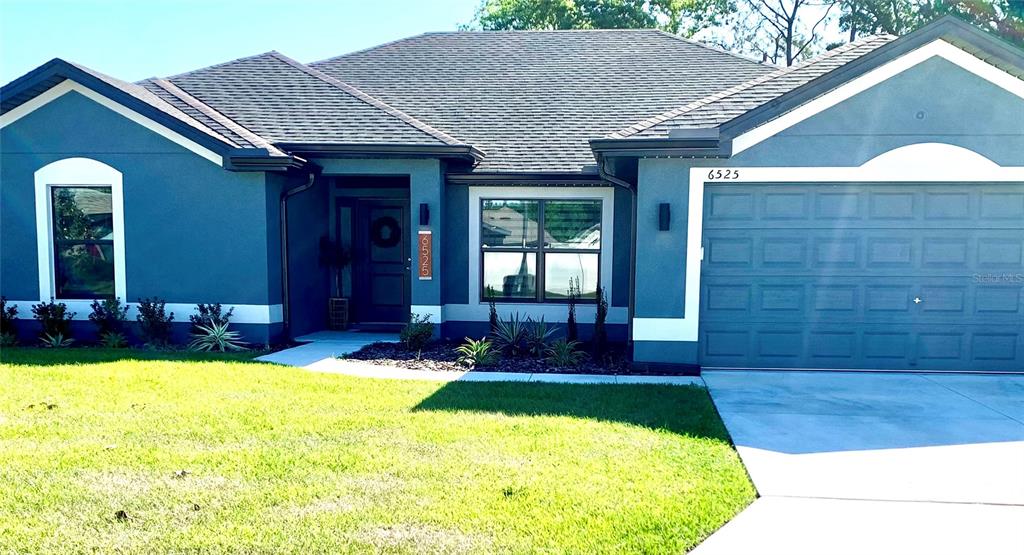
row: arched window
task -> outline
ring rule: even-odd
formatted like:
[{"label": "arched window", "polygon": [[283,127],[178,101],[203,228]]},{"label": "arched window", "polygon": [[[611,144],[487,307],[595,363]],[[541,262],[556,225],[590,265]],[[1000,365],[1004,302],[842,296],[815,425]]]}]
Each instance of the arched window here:
[{"label": "arched window", "polygon": [[106,164],[87,158],[69,158],[50,163],[35,172],[35,195],[40,293],[40,300],[86,300],[115,297],[126,300],[122,174]]}]

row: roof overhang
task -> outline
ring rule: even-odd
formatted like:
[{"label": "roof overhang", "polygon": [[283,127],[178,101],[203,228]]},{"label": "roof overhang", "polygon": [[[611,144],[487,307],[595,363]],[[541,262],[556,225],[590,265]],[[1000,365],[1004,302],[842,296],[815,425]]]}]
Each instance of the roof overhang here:
[{"label": "roof overhang", "polygon": [[470,145],[421,145],[399,144],[363,144],[341,143],[278,143],[274,145],[291,153],[307,156],[314,156],[355,157],[362,158],[373,157],[396,158],[431,158],[456,159],[476,163],[484,159],[485,155],[482,151]]},{"label": "roof overhang", "polygon": [[478,185],[541,185],[584,186],[607,185],[606,181],[596,172],[486,172],[450,173],[446,175],[447,182],[451,184]]},{"label": "roof overhang", "polygon": [[609,158],[626,156],[631,157],[669,156],[688,157],[730,157],[732,148],[728,141],[723,142],[720,137],[718,128],[674,129],[668,138],[645,139],[641,138],[614,139],[608,138],[590,140],[591,147],[597,157]]},{"label": "roof overhang", "polygon": [[238,148],[229,152],[225,159],[224,168],[233,171],[285,171],[303,168],[308,164],[307,160],[297,156],[272,156],[267,149]]}]

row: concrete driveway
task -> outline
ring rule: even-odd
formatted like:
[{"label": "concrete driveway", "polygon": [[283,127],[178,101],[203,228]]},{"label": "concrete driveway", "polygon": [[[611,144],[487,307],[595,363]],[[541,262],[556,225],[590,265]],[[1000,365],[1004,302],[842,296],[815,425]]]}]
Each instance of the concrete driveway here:
[{"label": "concrete driveway", "polygon": [[783,554],[898,553],[903,554],[1024,553],[1024,375],[902,374],[830,372],[704,372],[703,377],[761,497],[749,508],[696,549],[696,554]]}]

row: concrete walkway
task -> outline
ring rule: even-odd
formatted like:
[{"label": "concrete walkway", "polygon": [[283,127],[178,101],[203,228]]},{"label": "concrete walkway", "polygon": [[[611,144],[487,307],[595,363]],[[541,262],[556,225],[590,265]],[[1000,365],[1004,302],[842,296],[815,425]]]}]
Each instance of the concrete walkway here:
[{"label": "concrete walkway", "polygon": [[406,369],[373,364],[356,360],[343,360],[336,357],[358,350],[375,342],[397,342],[399,337],[395,334],[389,334],[353,332],[320,332],[297,338],[305,344],[259,357],[255,360],[305,368],[312,371],[370,378],[418,380],[447,382],[458,381],[490,382],[499,381],[583,384],[648,384],[705,386],[700,377],[692,376],[626,376],[548,373],[517,373],[473,371],[446,372]]},{"label": "concrete walkway", "polygon": [[1024,376],[789,372],[705,372],[703,377],[761,498],[693,551],[699,555],[746,554],[826,555],[831,554],[896,553],[903,554],[1024,553]]}]

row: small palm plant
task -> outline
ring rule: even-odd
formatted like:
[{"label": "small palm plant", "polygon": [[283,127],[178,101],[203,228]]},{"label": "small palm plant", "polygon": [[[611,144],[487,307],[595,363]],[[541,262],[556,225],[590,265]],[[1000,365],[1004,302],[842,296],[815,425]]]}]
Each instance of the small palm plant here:
[{"label": "small palm plant", "polygon": [[530,318],[527,319],[527,324],[525,334],[525,342],[526,348],[530,355],[541,359],[545,354],[551,341],[557,330],[555,327],[549,327],[542,316],[539,320],[535,321]]},{"label": "small palm plant", "polygon": [[119,349],[127,347],[127,340],[124,334],[114,331],[108,331],[100,335],[99,344],[102,347],[108,349]]},{"label": "small palm plant", "polygon": [[221,352],[234,351],[241,351],[247,349],[246,344],[242,341],[239,332],[228,330],[228,323],[213,323],[208,326],[202,325],[196,326],[198,332],[192,334],[193,339],[189,344],[190,349],[196,351],[210,352],[215,351]]},{"label": "small palm plant", "polygon": [[507,356],[512,357],[517,357],[521,354],[523,343],[526,337],[527,330],[518,313],[513,313],[508,320],[499,319],[492,334],[494,342],[499,349]]},{"label": "small palm plant", "polygon": [[494,344],[486,338],[476,340],[466,337],[464,343],[455,349],[456,353],[459,355],[456,361],[459,364],[471,368],[495,365],[499,359],[499,352],[493,349]]},{"label": "small palm plant", "polygon": [[587,354],[578,350],[579,342],[560,339],[553,343],[547,348],[545,361],[550,365],[557,367],[568,368],[575,367],[582,363]]},{"label": "small palm plant", "polygon": [[70,347],[74,342],[74,338],[67,338],[61,333],[57,333],[53,335],[45,333],[41,336],[40,340],[45,348],[63,348]]}]

